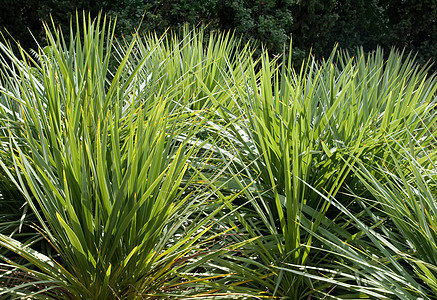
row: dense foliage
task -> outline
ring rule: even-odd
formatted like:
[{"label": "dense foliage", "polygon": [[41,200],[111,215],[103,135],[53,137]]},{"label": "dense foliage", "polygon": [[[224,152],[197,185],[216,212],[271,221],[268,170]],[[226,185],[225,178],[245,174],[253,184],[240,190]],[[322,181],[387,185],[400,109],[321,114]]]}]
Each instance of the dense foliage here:
[{"label": "dense foliage", "polygon": [[292,36],[295,60],[300,62],[310,50],[318,57],[328,57],[333,46],[338,43],[341,48],[356,51],[356,47],[362,47],[367,51],[374,50],[378,45],[388,50],[393,46],[414,53],[418,52],[418,63],[424,63],[429,60],[435,61],[437,53],[437,3],[433,0],[408,0],[404,1],[392,0],[329,0],[325,1],[311,0],[304,1],[288,0],[183,0],[155,1],[133,0],[96,1],[82,0],[65,1],[61,0],[20,0],[14,1],[4,0],[0,12],[0,27],[5,27],[13,37],[20,41],[25,49],[36,48],[35,42],[29,33],[28,28],[36,36],[37,40],[44,43],[46,37],[40,20],[50,21],[50,14],[55,22],[63,28],[64,34],[68,34],[69,23],[76,10],[87,10],[95,17],[100,10],[111,16],[118,16],[116,36],[129,36],[139,26],[141,32],[154,31],[161,34],[170,27],[175,30],[180,30],[185,23],[195,26],[201,24],[209,24],[208,30],[226,29],[235,30],[237,36],[241,36],[245,43],[250,40],[265,44],[272,56],[283,52],[284,43],[287,47]]},{"label": "dense foliage", "polygon": [[266,50],[256,57],[252,48],[231,35],[184,29],[181,35],[134,35],[130,40],[114,40],[115,25],[106,19],[76,18],[78,34],[65,37],[58,31],[45,28],[48,46],[30,54],[0,43],[0,194],[0,297],[40,299],[259,299],[362,298],[373,299],[435,299],[437,292],[437,234],[436,130],[437,78],[395,50],[384,56],[383,50],[353,56],[335,49],[322,63],[310,56],[297,68],[292,68],[291,56],[286,53],[273,61]]}]

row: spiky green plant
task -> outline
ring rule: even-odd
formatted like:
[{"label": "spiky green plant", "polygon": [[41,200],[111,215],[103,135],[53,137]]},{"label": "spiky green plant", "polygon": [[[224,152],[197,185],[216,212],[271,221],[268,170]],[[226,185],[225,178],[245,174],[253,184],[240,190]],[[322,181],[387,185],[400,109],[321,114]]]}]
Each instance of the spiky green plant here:
[{"label": "spiky green plant", "polygon": [[[408,272],[409,276],[414,277],[416,281],[416,286],[421,286],[423,293],[422,298],[433,299],[437,293],[436,284],[436,237],[435,232],[436,202],[435,159],[436,155],[435,146],[423,147],[421,140],[416,139],[411,133],[407,139],[396,142],[397,148],[387,141],[393,141],[393,136],[388,136],[385,144],[388,149],[390,155],[393,159],[394,165],[389,165],[381,160],[379,166],[375,167],[362,163],[357,166],[357,175],[363,182],[376,205],[367,199],[361,199],[362,202],[372,206],[371,215],[373,219],[384,218],[388,221],[381,225],[379,229],[380,234],[385,236],[385,240],[380,239],[380,243],[385,246],[392,255],[397,257],[400,262],[408,265],[405,272],[399,266],[397,272],[402,275]],[[428,128],[428,134],[435,142],[434,128]]]},{"label": "spiky green plant", "polygon": [[[228,174],[244,187],[251,181],[251,188],[245,190],[246,200],[249,204],[240,209],[231,204],[231,209],[237,209],[238,223],[242,223],[242,232],[252,237],[259,236],[245,257],[233,256],[229,258],[238,266],[233,270],[269,294],[294,299],[305,298],[312,294],[327,293],[338,284],[352,280],[347,266],[338,272],[347,276],[337,280],[324,280],[314,274],[335,267],[328,262],[332,258],[321,249],[320,240],[313,240],[313,233],[322,230],[327,230],[324,224],[341,221],[338,213],[322,195],[337,197],[356,214],[362,213],[362,208],[354,205],[353,197],[343,196],[349,187],[361,184],[352,171],[357,158],[371,164],[378,158],[391,165],[395,165],[396,157],[391,155],[384,143],[384,137],[391,134],[402,141],[411,132],[422,141],[422,148],[434,143],[428,129],[437,119],[434,113],[436,86],[434,77],[427,78],[426,69],[419,69],[409,57],[404,58],[394,50],[385,61],[381,49],[368,56],[362,53],[356,58],[338,57],[336,50],[327,60],[320,64],[311,58],[298,70],[292,70],[290,61],[270,62],[266,54],[257,65],[255,61],[248,70],[239,74],[230,73],[237,95],[232,98],[235,107],[240,107],[240,114],[231,113],[223,107],[219,114],[228,122],[218,130],[218,135],[229,144],[222,148],[223,159],[231,158],[234,170],[241,172]],[[373,287],[359,289],[360,296],[376,296]],[[381,288],[377,293],[381,298],[385,293],[393,295],[393,290]],[[308,273],[289,270],[290,264],[297,268],[305,267]],[[222,262],[233,269],[231,262]],[[350,285],[349,290],[356,290]]]},{"label": "spiky green plant", "polygon": [[[291,58],[270,60],[267,51],[259,58],[253,58],[253,51],[228,34],[211,34],[209,42],[204,44],[203,30],[186,30],[181,38],[169,33],[163,36],[134,34],[131,42],[113,41],[113,26],[103,18],[93,21],[85,17],[66,42],[59,31],[47,30],[48,47],[30,56],[21,50],[19,58],[5,45],[1,45],[0,154],[5,186],[15,186],[32,212],[32,218],[20,216],[19,205],[11,206],[11,222],[0,220],[1,268],[8,271],[0,277],[0,295],[40,298],[195,298],[209,299],[264,298],[305,299],[317,297],[338,298],[393,298],[410,299],[430,297],[436,286],[432,236],[434,185],[435,132],[436,79],[414,64],[414,60],[393,50],[385,60],[382,51],[350,57],[335,50],[329,58],[320,62],[311,57],[298,69],[291,68]],[[412,201],[399,201],[408,195]],[[410,141],[408,150],[402,141]],[[406,244],[401,237],[410,236]]]},{"label": "spiky green plant", "polygon": [[52,249],[52,253],[44,253],[31,242],[21,242],[3,231],[0,236],[0,245],[25,259],[29,264],[20,264],[7,256],[2,256],[11,270],[15,268],[27,273],[16,286],[2,286],[0,293],[23,297],[91,299],[165,297],[168,293],[195,294],[202,291],[201,286],[180,285],[178,273],[196,268],[203,259],[212,258],[217,252],[214,247],[205,250],[206,244],[214,241],[214,235],[203,236],[214,223],[213,217],[220,211],[220,199],[216,199],[214,208],[205,216],[202,210],[214,189],[208,182],[199,183],[198,171],[207,161],[207,151],[200,152],[201,144],[196,144],[196,134],[203,123],[200,113],[188,108],[190,101],[174,106],[180,100],[177,91],[185,88],[174,78],[170,86],[159,76],[148,81],[138,75],[155,52],[161,51],[159,38],[138,60],[130,60],[133,51],[140,46],[135,38],[125,49],[115,72],[109,72],[114,26],[103,17],[93,21],[84,16],[82,26],[78,25],[69,42],[63,41],[62,32],[46,29],[49,47],[39,52],[36,59],[22,51],[20,57],[16,57],[10,48],[0,44],[3,53],[2,78],[6,81],[1,85],[3,128],[9,132],[3,140],[3,150],[5,154],[0,163],[10,179],[20,190],[36,217],[35,234],[45,239]]}]

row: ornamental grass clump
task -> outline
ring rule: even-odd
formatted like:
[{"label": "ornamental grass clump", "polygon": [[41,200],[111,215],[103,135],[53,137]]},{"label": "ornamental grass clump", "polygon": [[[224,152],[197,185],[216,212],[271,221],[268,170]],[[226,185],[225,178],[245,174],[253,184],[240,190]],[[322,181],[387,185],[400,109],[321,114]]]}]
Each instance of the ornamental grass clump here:
[{"label": "ornamental grass clump", "polygon": [[[259,60],[251,61],[248,71],[238,75],[229,73],[231,85],[237,94],[228,99],[234,103],[221,106],[219,113],[227,123],[216,132],[222,143],[220,156],[228,161],[232,152],[228,186],[232,181],[244,191],[247,205],[229,204],[230,209],[236,211],[240,232],[250,237],[258,237],[243,256],[229,256],[232,263],[224,261],[253,288],[260,287],[269,295],[294,299],[305,299],[311,295],[322,297],[333,295],[352,294],[358,297],[383,297],[405,293],[413,297],[424,294],[416,277],[393,271],[400,263],[395,259],[390,259],[377,240],[369,241],[379,252],[378,268],[354,263],[358,260],[373,260],[369,253],[355,253],[353,249],[369,243],[361,241],[366,235],[350,216],[354,214],[368,219],[367,208],[360,206],[351,192],[369,194],[362,185],[368,180],[357,176],[355,170],[357,162],[373,167],[382,161],[393,169],[402,156],[397,152],[401,147],[396,141],[408,139],[412,133],[422,148],[433,152],[436,96],[436,79],[414,64],[411,58],[392,51],[385,61],[381,49],[368,55],[362,52],[355,59],[334,50],[331,56],[320,64],[312,56],[298,69],[291,68],[291,60],[269,61],[267,53]],[[338,247],[340,242],[354,245],[346,250]],[[332,206],[331,198],[341,202],[341,209]],[[239,108],[239,112],[226,110],[225,107]],[[386,261],[393,264],[387,270]],[[250,188],[244,189],[250,182]],[[212,92],[209,97],[214,100]]]},{"label": "ornamental grass clump", "polygon": [[[24,197],[35,216],[31,225],[35,238],[24,239],[2,230],[0,237],[0,247],[16,253],[2,256],[8,273],[0,277],[14,274],[17,280],[0,288],[0,293],[20,297],[68,299],[150,298],[163,297],[169,293],[198,294],[202,288],[181,287],[178,274],[195,268],[199,262],[218,253],[216,249],[206,246],[215,240],[208,230],[215,224],[213,218],[220,210],[220,199],[216,199],[207,216],[199,208],[206,209],[213,187],[208,183],[200,183],[197,174],[208,159],[208,151],[200,151],[202,144],[195,135],[203,125],[201,114],[188,106],[196,101],[196,97],[179,105],[178,91],[181,87],[175,78],[169,87],[161,77],[144,80],[139,74],[160,47],[159,39],[136,61],[129,59],[139,46],[136,38],[121,51],[125,51],[114,73],[109,71],[113,41],[114,26],[103,17],[93,21],[84,16],[82,26],[78,17],[76,34],[72,33],[69,41],[64,40],[61,32],[46,29],[49,45],[33,57],[21,50],[21,57],[15,56],[11,49],[2,44],[2,102],[3,156],[1,161],[2,169]],[[16,254],[25,259],[26,263],[12,259]],[[42,248],[35,239],[47,245]]]}]

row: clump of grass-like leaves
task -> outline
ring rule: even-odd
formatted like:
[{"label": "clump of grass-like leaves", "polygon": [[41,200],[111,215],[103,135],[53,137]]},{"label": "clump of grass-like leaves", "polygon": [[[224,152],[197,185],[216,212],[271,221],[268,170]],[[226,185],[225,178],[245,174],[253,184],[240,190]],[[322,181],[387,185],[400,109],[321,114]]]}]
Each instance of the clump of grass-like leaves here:
[{"label": "clump of grass-like leaves", "polygon": [[[383,274],[385,268],[376,269],[352,264],[358,259],[368,260],[372,255],[364,254],[343,253],[338,246],[338,241],[348,243],[365,233],[358,233],[355,222],[349,219],[348,213],[366,216],[366,212],[348,192],[362,193],[365,179],[356,176],[354,170],[357,160],[372,165],[382,160],[393,168],[400,158],[387,148],[385,136],[396,137],[389,145],[394,149],[400,149],[395,141],[407,139],[412,132],[422,147],[434,151],[434,134],[430,130],[436,119],[435,111],[437,86],[434,78],[427,78],[426,69],[421,69],[409,58],[392,51],[386,61],[381,50],[366,56],[363,52],[355,59],[334,51],[332,56],[319,65],[312,57],[298,70],[292,69],[290,61],[269,61],[267,55],[252,63],[247,72],[238,75],[230,73],[237,94],[229,99],[234,105],[225,104],[219,113],[228,123],[218,131],[218,136],[224,141],[221,154],[226,161],[232,152],[232,164],[229,175],[242,190],[250,182],[252,187],[244,190],[248,205],[241,207],[229,204],[236,212],[241,232],[251,237],[259,236],[248,250],[246,256],[231,256],[231,262],[224,262],[244,277],[253,287],[260,286],[269,294],[294,299],[306,298],[310,295],[338,295],[346,292],[360,297],[383,297],[400,294],[418,283],[410,276],[394,280]],[[396,266],[400,265],[378,246],[371,245],[380,251],[381,261],[390,261]],[[342,203],[343,211],[332,208],[327,196],[336,198]],[[337,255],[347,256],[342,260],[333,262]],[[225,107],[239,107],[239,111],[229,111]],[[319,236],[329,234],[329,243]],[[362,280],[354,276],[363,271]],[[356,247],[363,246],[358,238]]]},{"label": "clump of grass-like leaves", "polygon": [[[0,129],[3,197],[0,202],[11,213],[0,219],[0,256],[4,262],[0,267],[0,293],[17,297],[90,299],[141,298],[279,298],[283,299],[338,298],[432,298],[437,290],[435,250],[435,130],[437,94],[436,79],[414,63],[414,59],[393,50],[385,59],[381,50],[352,57],[335,49],[330,57],[320,63],[310,56],[299,68],[292,68],[291,57],[270,60],[266,50],[260,58],[253,58],[253,51],[229,34],[212,34],[206,43],[203,30],[185,31],[183,38],[170,33],[163,36],[135,34],[131,43],[113,40],[114,26],[103,17],[93,21],[85,17],[66,42],[60,32],[47,29],[48,46],[32,56],[22,51],[17,57],[8,46],[1,44]],[[19,196],[15,203],[3,199]]]},{"label": "clump of grass-like leaves", "polygon": [[[58,31],[53,33],[47,29],[49,47],[40,51],[36,60],[22,51],[20,60],[3,44],[2,124],[8,133],[2,145],[9,150],[1,162],[3,169],[15,184],[36,216],[34,227],[35,234],[44,238],[50,245],[51,253],[44,253],[30,240],[21,241],[1,230],[0,245],[24,258],[30,264],[18,264],[3,256],[11,272],[15,269],[29,273],[17,286],[3,286],[0,292],[14,295],[39,297],[40,293],[53,298],[89,298],[96,299],[161,297],[178,289],[178,274],[189,268],[196,268],[200,257],[209,257],[213,251],[201,251],[210,240],[214,240],[214,236],[203,237],[213,223],[217,208],[204,215],[199,210],[209,197],[208,183],[200,185],[197,173],[207,161],[207,152],[201,151],[195,135],[203,125],[201,114],[185,106],[188,102],[176,107],[179,84],[164,88],[165,79],[159,78],[146,81],[138,75],[146,63],[160,47],[160,39],[133,65],[129,58],[138,45],[135,39],[125,49],[115,73],[111,74],[109,68],[114,27],[104,19],[90,20],[84,16],[82,25],[67,43]],[[197,289],[182,287],[181,293],[197,293]]]}]

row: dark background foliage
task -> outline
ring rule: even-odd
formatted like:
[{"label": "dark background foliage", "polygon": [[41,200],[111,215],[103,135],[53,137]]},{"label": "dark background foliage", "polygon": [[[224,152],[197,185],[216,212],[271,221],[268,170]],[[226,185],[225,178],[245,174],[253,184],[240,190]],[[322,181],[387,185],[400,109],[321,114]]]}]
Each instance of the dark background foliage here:
[{"label": "dark background foliage", "polygon": [[318,57],[328,56],[336,42],[340,47],[353,51],[360,46],[369,51],[379,45],[385,48],[395,47],[418,53],[418,62],[423,63],[429,60],[434,61],[437,55],[437,0],[431,0],[207,0],[75,0],[0,0],[0,28],[4,34],[6,30],[27,49],[37,47],[29,30],[40,43],[44,44],[43,28],[41,20],[49,21],[51,15],[55,24],[59,24],[67,35],[70,20],[75,14],[76,10],[87,10],[94,16],[101,10],[111,16],[117,16],[117,36],[128,36],[138,25],[145,14],[139,30],[144,32],[153,30],[161,33],[170,27],[176,30],[186,23],[193,25],[208,24],[210,30],[231,29],[245,42],[251,40],[258,44],[264,44],[272,55],[282,52],[284,45],[288,46],[290,37],[293,37],[293,47],[297,58],[301,58],[312,49],[313,53]]}]

